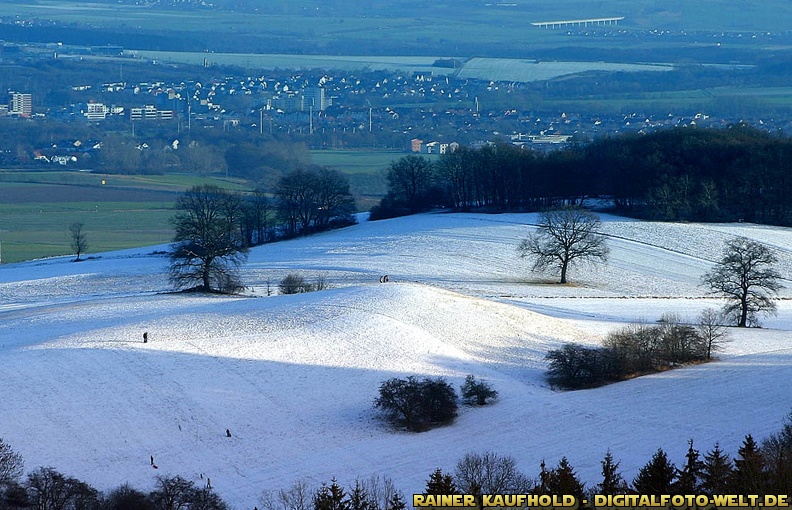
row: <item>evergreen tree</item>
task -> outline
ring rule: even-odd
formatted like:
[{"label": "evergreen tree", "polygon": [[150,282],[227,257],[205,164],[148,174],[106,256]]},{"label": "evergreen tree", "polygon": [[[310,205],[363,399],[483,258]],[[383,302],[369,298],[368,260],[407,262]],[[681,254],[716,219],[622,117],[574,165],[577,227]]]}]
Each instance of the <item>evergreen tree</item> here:
[{"label": "evergreen tree", "polygon": [[676,494],[686,495],[687,494],[696,494],[699,490],[701,475],[702,477],[703,465],[698,450],[693,448],[693,439],[689,440],[689,448],[686,454],[686,461],[685,465],[682,469],[677,471],[677,479],[674,485],[674,490]]},{"label": "evergreen tree", "polygon": [[535,487],[533,492],[537,494],[549,494],[549,490],[548,487],[550,483],[551,471],[547,470],[545,462],[543,458],[540,464],[539,484]]},{"label": "evergreen tree", "polygon": [[731,480],[733,476],[733,464],[728,454],[722,452],[718,443],[716,443],[713,449],[705,455],[704,464],[701,477],[701,483],[700,487],[703,492],[710,495],[731,493],[732,488],[731,484]]},{"label": "evergreen tree", "polygon": [[445,494],[456,494],[457,490],[452,477],[450,474],[444,474],[439,467],[432,473],[427,481],[426,492],[428,494],[438,495]]},{"label": "evergreen tree", "polygon": [[399,492],[395,492],[388,501],[387,506],[385,510],[405,510],[406,505],[402,497]]},{"label": "evergreen tree", "polygon": [[628,490],[628,485],[619,472],[618,473],[619,462],[615,462],[609,449],[601,463],[603,479],[601,483],[596,486],[596,494],[608,495],[623,494]]},{"label": "evergreen tree", "polygon": [[785,422],[781,431],[772,435],[763,441],[760,450],[765,463],[765,478],[766,484],[765,488],[769,494],[777,494],[788,493],[792,487],[792,413]]},{"label": "evergreen tree", "polygon": [[738,494],[764,494],[764,460],[757,444],[750,434],[745,437],[742,445],[738,451],[738,456],[734,462],[735,467],[733,479],[731,483],[732,492]]},{"label": "evergreen tree", "polygon": [[359,480],[356,480],[353,490],[349,493],[347,502],[349,510],[376,510],[376,504],[371,501],[371,498],[364,486],[360,482]]},{"label": "evergreen tree", "polygon": [[323,483],[321,488],[317,492],[314,497],[314,510],[350,510],[350,506],[343,488],[339,486],[335,478],[332,478],[330,487]]},{"label": "evergreen tree", "polygon": [[670,462],[665,452],[660,447],[648,463],[640,469],[638,474],[633,481],[633,489],[640,494],[653,495],[667,494],[671,493],[676,470],[674,464]]},{"label": "evergreen tree", "polygon": [[544,485],[546,490],[546,494],[565,495],[572,495],[580,500],[584,498],[584,484],[578,478],[566,457],[562,457],[557,467],[546,473],[546,479]]}]

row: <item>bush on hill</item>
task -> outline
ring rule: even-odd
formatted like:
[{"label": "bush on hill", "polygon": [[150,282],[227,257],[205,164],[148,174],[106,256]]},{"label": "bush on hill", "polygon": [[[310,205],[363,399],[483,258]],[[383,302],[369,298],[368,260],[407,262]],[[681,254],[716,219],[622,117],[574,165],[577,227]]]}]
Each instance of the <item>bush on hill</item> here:
[{"label": "bush on hill", "polygon": [[405,379],[393,378],[386,381],[381,384],[378,397],[375,401],[375,407],[381,409],[387,421],[395,426],[400,426],[412,431],[424,431],[433,427],[449,423],[457,416],[457,394],[453,387],[442,378],[424,378],[420,380],[411,376]]},{"label": "bush on hill", "polygon": [[461,393],[463,401],[466,405],[477,405],[482,406],[492,402],[497,399],[498,393],[485,381],[478,380],[472,375],[467,375],[464,383],[461,388]]},{"label": "bush on hill", "polygon": [[680,322],[679,318],[670,314],[665,314],[658,325],[635,324],[608,334],[603,347],[588,347],[572,344],[565,344],[561,348],[550,351],[545,357],[548,362],[547,381],[554,387],[570,390],[594,387],[636,376],[672,368],[681,364],[710,360],[712,343],[702,334],[701,329]]}]

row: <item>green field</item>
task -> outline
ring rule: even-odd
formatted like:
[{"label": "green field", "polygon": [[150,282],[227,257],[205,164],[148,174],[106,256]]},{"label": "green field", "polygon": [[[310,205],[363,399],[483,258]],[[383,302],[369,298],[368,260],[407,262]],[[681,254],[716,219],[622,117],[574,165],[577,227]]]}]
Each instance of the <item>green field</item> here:
[{"label": "green field", "polygon": [[147,175],[133,175],[101,174],[90,172],[58,171],[20,171],[0,170],[0,188],[12,183],[45,184],[76,186],[103,186],[109,189],[116,188],[131,188],[136,189],[181,192],[193,186],[204,184],[214,184],[229,189],[245,190],[249,188],[246,182],[241,179],[210,177],[203,177],[187,174]]},{"label": "green field", "polygon": [[89,246],[86,254],[170,242],[173,234],[169,219],[174,215],[173,205],[178,194],[197,184],[216,184],[229,189],[246,190],[250,188],[241,180],[207,178],[184,175],[143,176],[139,175],[107,175],[82,172],[28,172],[0,171],[0,248],[2,252],[2,263],[10,263],[35,258],[71,254],[70,239],[67,233],[68,226],[75,222],[83,222]]},{"label": "green field", "polygon": [[665,111],[671,114],[696,111],[718,114],[719,108],[728,108],[732,111],[792,111],[792,88],[742,88],[720,87],[709,89],[698,89],[677,91],[619,95],[602,98],[585,98],[577,100],[561,100],[552,102],[553,106],[561,110],[572,110],[584,107],[604,113],[614,113],[628,111]]},{"label": "green field", "polygon": [[316,164],[340,171],[349,174],[372,174],[382,172],[386,172],[391,163],[407,155],[404,151],[373,151],[351,150],[312,150],[311,155],[312,161]]},{"label": "green field", "polygon": [[87,256],[93,253],[169,242],[174,235],[168,219],[173,215],[173,203],[109,202],[94,203],[88,202],[72,202],[66,203],[43,202],[23,204],[0,204],[0,242],[2,246],[2,264],[37,258],[75,253],[70,246],[70,238],[67,232],[68,226],[75,222],[82,222],[88,243]]},{"label": "green field", "polygon": [[[158,175],[114,175],[67,171],[18,171],[0,170],[0,263],[10,263],[37,258],[73,254],[67,229],[73,223],[82,221],[89,246],[86,254],[171,242],[173,234],[170,218],[174,215],[174,203],[179,193],[199,184],[214,184],[224,188],[245,191],[252,189],[252,184],[242,180],[201,177],[180,174]],[[387,169],[390,163],[406,154],[402,152],[380,151],[325,151],[312,151],[313,162],[343,172],[348,176],[360,210],[368,210],[385,194]]]}]

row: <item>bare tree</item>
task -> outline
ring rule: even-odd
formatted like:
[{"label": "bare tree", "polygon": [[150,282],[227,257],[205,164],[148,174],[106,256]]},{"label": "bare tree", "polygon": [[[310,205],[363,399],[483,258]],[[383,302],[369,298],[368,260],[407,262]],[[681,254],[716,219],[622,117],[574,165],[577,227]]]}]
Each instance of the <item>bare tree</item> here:
[{"label": "bare tree", "polygon": [[699,315],[696,327],[699,335],[704,343],[706,351],[706,358],[711,359],[712,353],[721,349],[723,343],[727,341],[728,332],[722,322],[723,320],[722,315],[712,308],[707,308]]},{"label": "bare tree", "polygon": [[269,200],[266,192],[262,187],[257,187],[250,195],[245,197],[242,204],[243,210],[242,226],[244,242],[246,246],[253,246],[262,244],[266,241],[269,216],[270,212]]},{"label": "bare tree", "polygon": [[71,239],[71,246],[77,255],[75,261],[81,261],[81,255],[86,251],[88,246],[87,237],[84,228],[84,224],[81,222],[74,222],[67,228]]},{"label": "bare tree", "polygon": [[354,199],[350,192],[348,179],[343,175],[333,170],[317,167],[309,167],[295,170],[281,178],[275,190],[278,215],[290,235],[303,234],[318,230],[324,230],[336,224],[345,225],[355,223],[352,214],[355,210]]},{"label": "bare tree", "polygon": [[306,234],[315,221],[317,212],[317,184],[318,178],[316,173],[310,170],[298,169],[281,178],[275,192],[277,199],[277,209],[279,218],[285,226],[289,235]]},{"label": "bare tree", "polygon": [[563,208],[542,213],[537,231],[521,242],[517,250],[520,258],[534,258],[533,271],[556,269],[560,271],[560,283],[567,283],[567,272],[570,264],[579,259],[592,259],[607,260],[609,251],[605,243],[605,237],[597,232],[600,225],[598,216],[590,212],[577,208]]},{"label": "bare tree", "polygon": [[702,276],[702,284],[710,289],[711,293],[720,295],[727,300],[723,308],[724,316],[734,319],[738,327],[745,327],[749,325],[758,325],[758,314],[775,314],[776,305],[770,297],[783,287],[779,281],[781,274],[773,267],[778,258],[771,249],[761,243],[741,237],[729,241],[725,244],[722,257],[713,270]]},{"label": "bare tree", "polygon": [[241,286],[237,272],[239,265],[246,259],[247,250],[239,234],[238,223],[241,217],[240,209],[232,203],[239,200],[239,195],[228,192],[216,186],[205,185],[194,187],[178,198],[176,206],[179,211],[172,221],[176,229],[176,233],[170,255],[170,280],[179,288],[195,286],[206,292],[217,290],[228,292],[238,290]]},{"label": "bare tree", "polygon": [[387,176],[389,192],[395,202],[402,204],[408,208],[412,214],[426,209],[430,204],[429,196],[434,177],[433,164],[425,158],[415,155],[409,155],[391,163]]},{"label": "bare tree", "polygon": [[485,452],[484,454],[468,453],[457,463],[453,479],[462,494],[475,494],[478,498],[482,494],[514,494],[527,493],[533,485],[533,481],[518,470],[516,461],[513,457],[503,456],[493,452]]},{"label": "bare tree", "polygon": [[180,510],[189,508],[195,489],[194,483],[179,476],[172,477],[158,476],[156,478],[155,489],[151,492],[150,497],[157,507],[163,510]]},{"label": "bare tree", "polygon": [[282,489],[275,491],[265,491],[261,497],[261,507],[265,510],[311,510],[313,507],[312,497],[315,490],[309,486],[305,481],[301,480],[294,483],[288,490]]},{"label": "bare tree", "polygon": [[18,480],[22,476],[24,463],[22,457],[17,453],[6,443],[0,437],[0,486],[6,483]]},{"label": "bare tree", "polygon": [[320,231],[329,228],[332,221],[341,222],[345,224],[354,223],[352,215],[355,209],[355,201],[349,190],[349,180],[342,174],[334,170],[323,168],[318,170],[316,201],[317,209],[316,225]]},{"label": "bare tree", "polygon": [[54,469],[48,468],[40,468],[33,472],[29,473],[25,484],[30,500],[34,502],[34,508],[41,510],[61,510],[65,508],[96,508],[99,504],[99,494],[97,490],[87,484],[72,477],[65,476]]}]

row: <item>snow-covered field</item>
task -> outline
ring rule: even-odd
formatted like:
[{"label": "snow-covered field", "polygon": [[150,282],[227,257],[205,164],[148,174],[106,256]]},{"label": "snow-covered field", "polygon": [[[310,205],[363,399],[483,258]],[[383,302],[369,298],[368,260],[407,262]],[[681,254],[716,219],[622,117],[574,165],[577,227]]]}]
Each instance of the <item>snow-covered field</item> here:
[{"label": "snow-covered field", "polygon": [[[601,459],[609,448],[629,480],[660,446],[681,464],[690,438],[703,454],[717,441],[733,455],[748,432],[759,439],[777,431],[792,408],[792,290],[781,290],[778,315],[764,320],[765,329],[734,330],[720,361],[580,392],[554,392],[544,383],[544,353],[566,341],[597,343],[607,332],[633,320],[655,321],[667,311],[692,319],[704,308],[719,306],[697,283],[719,257],[723,242],[736,234],[754,238],[777,247],[786,284],[792,277],[792,230],[762,226],[646,223],[606,215],[602,229],[610,235],[610,262],[573,267],[568,286],[556,285],[552,276],[531,274],[528,263],[516,257],[516,246],[536,221],[536,215],[429,214],[362,224],[347,229],[255,248],[242,272],[249,298],[170,294],[160,247],[101,254],[80,264],[60,258],[0,266],[0,436],[24,457],[28,470],[47,465],[106,490],[125,483],[150,491],[156,475],[181,475],[200,484],[204,478],[235,508],[254,508],[264,490],[287,488],[300,479],[317,486],[335,476],[343,485],[376,474],[389,476],[406,495],[421,491],[434,468],[450,471],[465,453],[491,451],[515,457],[523,471],[535,477],[543,458],[552,467],[564,455],[589,485],[598,482]],[[464,409],[454,425],[419,434],[393,431],[376,419],[372,407],[380,382],[394,376],[443,376],[458,386],[468,373],[489,381],[501,397],[491,408]],[[266,296],[288,272],[327,279],[332,289],[302,295]],[[378,283],[382,274],[390,274],[390,284]],[[149,467],[151,454],[160,469]]]}]

